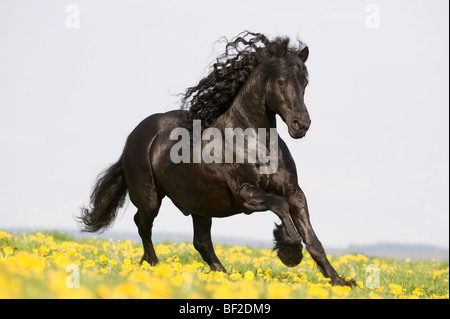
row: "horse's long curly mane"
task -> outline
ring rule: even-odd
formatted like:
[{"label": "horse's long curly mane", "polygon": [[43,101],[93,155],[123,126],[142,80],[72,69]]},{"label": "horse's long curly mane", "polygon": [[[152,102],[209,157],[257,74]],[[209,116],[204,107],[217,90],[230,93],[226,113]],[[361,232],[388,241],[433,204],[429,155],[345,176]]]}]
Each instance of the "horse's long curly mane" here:
[{"label": "horse's long curly mane", "polygon": [[200,119],[204,125],[209,126],[222,114],[231,106],[232,102],[247,79],[256,66],[272,57],[283,57],[288,52],[292,52],[298,54],[304,46],[301,41],[297,47],[289,47],[289,43],[290,39],[287,37],[270,40],[263,34],[246,31],[229,41],[226,41],[225,53],[219,57],[212,67],[210,73],[199,82],[196,86],[188,88],[183,95],[182,102],[182,108],[187,109],[189,113],[190,120],[195,119]]}]

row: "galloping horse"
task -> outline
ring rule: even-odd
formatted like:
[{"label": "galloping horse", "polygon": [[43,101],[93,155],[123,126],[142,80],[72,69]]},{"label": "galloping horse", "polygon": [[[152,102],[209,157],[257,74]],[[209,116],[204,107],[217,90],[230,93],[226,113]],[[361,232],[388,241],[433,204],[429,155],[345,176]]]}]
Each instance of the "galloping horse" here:
[{"label": "galloping horse", "polygon": [[[344,285],[354,284],[339,276],[327,259],[326,254],[311,225],[305,196],[298,184],[295,163],[286,145],[278,135],[273,140],[273,134],[276,130],[276,115],[280,116],[287,126],[291,137],[296,139],[304,137],[311,123],[304,101],[305,89],[308,83],[308,76],[305,64],[310,50],[301,42],[295,46],[289,45],[289,38],[277,38],[270,40],[262,34],[245,31],[227,43],[225,52],[213,65],[209,74],[195,86],[187,89],[183,97],[183,107],[179,110],[151,115],[142,121],[129,136],[120,159],[100,175],[92,192],[90,206],[82,209],[80,219],[84,231],[97,232],[111,225],[128,192],[130,199],[138,210],[134,217],[144,248],[143,259],[154,266],[158,261],[151,239],[153,222],[158,213],[162,199],[167,195],[183,214],[192,216],[194,231],[193,245],[213,271],[227,272],[214,252],[211,236],[212,217],[226,217],[241,213],[248,214],[270,210],[280,218],[281,224],[274,229],[275,249],[280,260],[289,267],[297,266],[302,260],[302,242],[325,276],[331,279],[331,284]],[[201,154],[191,147],[192,136],[180,145],[173,132],[177,129],[190,133],[194,131],[196,123],[200,123],[211,143],[211,136],[216,140],[215,147],[204,148]],[[230,129],[236,132],[251,129],[258,132],[258,143],[253,145],[249,142],[257,137],[248,134],[242,138],[248,143],[245,148],[224,146],[229,139],[226,134]],[[273,151],[275,145],[275,170],[264,170],[268,163],[259,156],[250,162],[250,155],[257,152],[263,156]],[[208,146],[208,139],[203,136],[200,141],[193,141],[202,147]],[[247,156],[248,161],[224,159],[227,154],[237,159]],[[180,151],[189,152],[181,157]]]}]

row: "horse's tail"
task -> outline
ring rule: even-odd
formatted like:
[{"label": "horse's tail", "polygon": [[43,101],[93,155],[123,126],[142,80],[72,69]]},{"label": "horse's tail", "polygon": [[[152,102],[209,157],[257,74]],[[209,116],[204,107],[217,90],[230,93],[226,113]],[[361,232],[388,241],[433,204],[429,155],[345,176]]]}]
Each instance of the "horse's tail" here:
[{"label": "horse's tail", "polygon": [[118,161],[99,175],[90,197],[90,203],[89,207],[81,207],[81,214],[78,218],[83,232],[96,232],[109,227],[117,215],[117,210],[123,206],[127,192],[127,187],[122,168],[122,156]]}]

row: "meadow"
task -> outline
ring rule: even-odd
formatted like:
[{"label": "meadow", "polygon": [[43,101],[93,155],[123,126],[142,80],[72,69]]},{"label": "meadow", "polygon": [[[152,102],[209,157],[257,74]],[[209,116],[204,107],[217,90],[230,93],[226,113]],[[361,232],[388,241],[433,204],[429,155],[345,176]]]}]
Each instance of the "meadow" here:
[{"label": "meadow", "polygon": [[307,252],[301,264],[293,268],[285,267],[271,250],[240,246],[215,245],[216,253],[228,270],[227,274],[211,271],[191,243],[156,243],[155,248],[161,263],[155,266],[140,262],[143,251],[141,244],[129,241],[109,240],[94,238],[77,238],[59,232],[15,233],[0,231],[0,298],[197,298],[224,298],[228,299],[247,298],[324,298],[421,299],[449,299],[449,261],[427,260],[403,260],[369,257],[358,254],[327,257],[340,274],[357,282],[357,286],[352,289],[348,287],[331,286],[328,279],[324,278]]}]

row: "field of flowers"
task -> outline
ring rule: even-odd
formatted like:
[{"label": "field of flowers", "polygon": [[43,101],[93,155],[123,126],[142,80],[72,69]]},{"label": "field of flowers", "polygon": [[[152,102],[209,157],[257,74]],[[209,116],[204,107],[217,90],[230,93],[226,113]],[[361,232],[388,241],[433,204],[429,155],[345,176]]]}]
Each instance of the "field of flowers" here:
[{"label": "field of flowers", "polygon": [[155,248],[161,263],[154,267],[145,262],[141,266],[140,261],[143,251],[141,244],[128,241],[106,240],[94,238],[76,238],[56,232],[50,233],[24,233],[16,234],[0,231],[0,298],[230,298],[428,298],[449,298],[449,270],[448,261],[424,260],[420,261],[371,258],[361,255],[327,256],[340,274],[353,278],[359,286],[352,288],[331,286],[326,278],[322,276],[314,262],[306,251],[303,262],[295,268],[286,268],[271,250],[259,249],[243,246],[216,246],[217,255],[227,269],[229,274],[211,272],[191,243],[157,243]]}]

